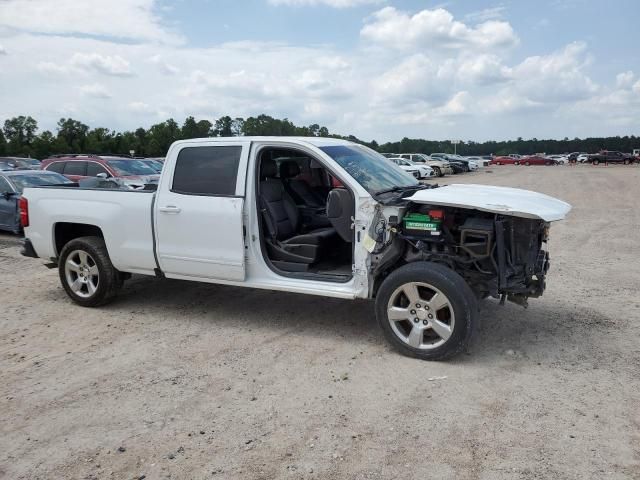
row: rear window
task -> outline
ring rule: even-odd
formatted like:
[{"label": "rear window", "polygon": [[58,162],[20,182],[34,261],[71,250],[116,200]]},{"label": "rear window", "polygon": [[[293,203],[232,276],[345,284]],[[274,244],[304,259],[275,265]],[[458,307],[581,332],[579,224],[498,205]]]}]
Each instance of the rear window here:
[{"label": "rear window", "polygon": [[74,184],[71,181],[62,175],[56,173],[42,172],[35,172],[37,173],[30,174],[10,175],[9,177],[20,194],[25,187],[54,185],[67,184]]},{"label": "rear window", "polygon": [[64,175],[86,176],[86,161],[67,161],[64,168]]},{"label": "rear window", "polygon": [[242,147],[238,146],[211,146],[209,147],[188,147],[181,150],[176,161],[172,189],[176,193],[200,195],[211,195],[234,196],[236,187],[236,182]]}]

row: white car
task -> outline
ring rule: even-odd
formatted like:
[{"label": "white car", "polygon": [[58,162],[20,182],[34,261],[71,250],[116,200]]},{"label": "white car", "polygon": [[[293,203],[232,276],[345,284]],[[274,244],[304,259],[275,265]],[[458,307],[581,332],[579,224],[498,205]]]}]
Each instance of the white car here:
[{"label": "white car", "polygon": [[[426,186],[370,148],[340,139],[313,137],[221,137],[183,140],[171,144],[158,185],[140,190],[107,190],[61,187],[25,188],[19,203],[19,215],[25,234],[22,254],[57,266],[61,285],[71,301],[83,307],[98,307],[112,300],[132,274],[275,291],[272,302],[293,319],[308,312],[287,304],[286,292],[354,300],[375,298],[375,315],[387,340],[403,354],[426,360],[446,359],[465,350],[478,323],[478,300],[491,297],[524,305],[544,292],[549,264],[547,244],[550,223],[564,218],[572,206],[550,196],[513,188],[479,185]],[[321,348],[313,342],[313,327],[301,328],[295,335],[308,335],[308,348]],[[51,291],[33,291],[36,301],[51,302]],[[241,312],[248,289],[238,297],[234,308]],[[69,305],[70,314],[80,317],[84,314]],[[338,302],[327,310],[343,308]],[[186,321],[178,315],[172,321]]]},{"label": "white car", "polygon": [[417,173],[416,178],[421,179],[431,178],[436,176],[435,171],[430,167],[426,165],[418,164],[406,159],[402,158],[390,158],[389,160],[397,165],[402,169],[414,175],[416,171]]},{"label": "white car", "polygon": [[579,154],[577,158],[577,162],[582,163],[584,163],[588,161],[589,157],[589,155],[587,154]]},{"label": "white car", "polygon": [[546,157],[549,158],[553,160],[559,165],[564,165],[569,163],[568,156],[564,155],[550,155]]}]

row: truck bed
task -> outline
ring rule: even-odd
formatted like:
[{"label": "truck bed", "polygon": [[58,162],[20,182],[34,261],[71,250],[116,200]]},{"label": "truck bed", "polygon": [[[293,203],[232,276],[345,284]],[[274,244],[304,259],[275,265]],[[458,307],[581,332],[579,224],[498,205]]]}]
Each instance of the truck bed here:
[{"label": "truck bed", "polygon": [[56,246],[56,226],[66,223],[73,223],[94,226],[102,231],[112,262],[117,269],[128,272],[152,274],[155,267],[152,215],[152,207],[155,197],[155,191],[142,191],[47,187],[33,187],[24,189],[23,197],[28,200],[30,226],[25,229],[25,234],[30,240],[39,258],[57,258],[60,252]]}]

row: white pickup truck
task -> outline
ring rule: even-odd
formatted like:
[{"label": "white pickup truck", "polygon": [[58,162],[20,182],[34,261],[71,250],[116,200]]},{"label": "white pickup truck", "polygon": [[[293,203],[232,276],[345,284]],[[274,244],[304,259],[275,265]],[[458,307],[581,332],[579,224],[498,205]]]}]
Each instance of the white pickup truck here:
[{"label": "white pickup truck", "polygon": [[548,266],[547,240],[550,222],[564,218],[571,208],[567,203],[542,194],[516,189],[475,185],[424,185],[376,152],[348,141],[327,138],[239,137],[177,141],[170,147],[159,183],[141,191],[46,187],[25,189],[19,205],[25,236],[24,256],[44,258],[58,268],[61,282],[69,297],[81,306],[96,307],[111,300],[131,274],[137,274],[352,299],[374,299],[377,319],[387,339],[404,354],[424,359],[443,359],[464,350],[475,327],[479,300],[492,297],[525,305],[528,298],[542,295]]}]

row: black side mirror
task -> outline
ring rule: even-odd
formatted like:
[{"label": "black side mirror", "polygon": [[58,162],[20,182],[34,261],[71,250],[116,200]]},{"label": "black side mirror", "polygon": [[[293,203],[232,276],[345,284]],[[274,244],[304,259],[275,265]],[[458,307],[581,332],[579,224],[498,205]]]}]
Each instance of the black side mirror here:
[{"label": "black side mirror", "polygon": [[2,197],[6,200],[8,200],[13,196],[16,194],[13,192],[7,191],[2,193]]}]

